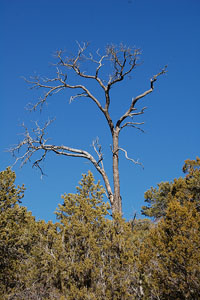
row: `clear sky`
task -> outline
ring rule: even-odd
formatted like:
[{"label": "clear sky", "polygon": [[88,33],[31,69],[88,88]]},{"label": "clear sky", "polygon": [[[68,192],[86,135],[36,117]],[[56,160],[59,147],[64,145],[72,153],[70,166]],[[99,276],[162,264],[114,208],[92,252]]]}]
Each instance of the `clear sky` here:
[{"label": "clear sky", "polygon": [[[144,202],[144,191],[162,181],[167,181],[182,175],[182,166],[185,159],[193,159],[200,154],[200,98],[199,94],[200,80],[200,0],[194,0],[80,0],[0,0],[0,26],[1,42],[0,55],[1,59],[0,120],[1,135],[0,142],[0,171],[14,163],[13,157],[5,150],[20,140],[23,131],[20,125],[23,121],[31,129],[31,121],[37,120],[42,123],[48,118],[56,117],[56,121],[51,126],[49,133],[52,143],[63,144],[92,151],[91,143],[98,136],[102,144],[105,157],[105,167],[110,176],[111,165],[109,160],[111,139],[103,119],[93,105],[88,100],[82,99],[69,104],[70,93],[64,93],[58,97],[54,96],[49,99],[49,104],[42,113],[29,113],[24,109],[27,103],[36,101],[38,91],[30,90],[21,77],[28,77],[34,74],[46,75],[53,74],[53,68],[50,63],[55,61],[52,53],[59,49],[65,49],[71,52],[76,50],[76,41],[90,41],[91,51],[99,48],[103,50],[108,43],[123,43],[129,46],[135,46],[142,49],[141,65],[130,79],[113,90],[113,100],[111,108],[111,114],[115,120],[125,111],[130,103],[131,98],[149,88],[149,79],[161,69],[164,65],[168,64],[168,73],[160,78],[156,83],[154,92],[143,100],[143,105],[149,107],[143,116],[145,134],[131,128],[123,131],[120,140],[120,146],[127,149],[129,156],[142,162],[145,170],[126,160],[123,153],[120,154],[120,176],[124,216],[130,219],[136,211],[140,217],[140,209]],[[64,192],[73,193],[83,173],[91,169],[96,179],[101,179],[94,168],[83,159],[61,158],[52,154],[46,160],[43,166],[47,176],[41,180],[39,171],[33,169],[30,162],[20,170],[19,164],[13,168],[17,176],[17,184],[25,184],[27,189],[23,203],[38,219],[55,220],[54,212],[59,203],[62,203],[61,196]]]}]

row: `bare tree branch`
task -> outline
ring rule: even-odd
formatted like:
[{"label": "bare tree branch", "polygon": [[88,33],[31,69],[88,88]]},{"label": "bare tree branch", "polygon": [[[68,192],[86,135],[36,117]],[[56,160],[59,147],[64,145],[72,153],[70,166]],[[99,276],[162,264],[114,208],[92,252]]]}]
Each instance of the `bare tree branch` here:
[{"label": "bare tree branch", "polygon": [[[89,79],[93,79],[97,81],[101,87],[105,90],[106,88],[103,83],[103,82],[98,76],[99,71],[103,65],[102,63],[105,58],[107,58],[107,55],[105,55],[101,56],[99,60],[96,60],[94,59],[92,54],[90,52],[89,57],[84,54],[84,53],[87,48],[89,44],[87,43],[86,45],[85,42],[81,48],[81,45],[77,42],[79,49],[78,53],[76,57],[72,59],[70,58],[66,60],[65,61],[62,57],[62,51],[58,51],[57,54],[57,56],[59,60],[59,65],[64,66],[75,71],[75,73],[81,77]],[[81,59],[82,58],[83,58],[92,62],[98,65],[95,72],[95,75],[88,75],[81,71],[80,69],[79,62]],[[97,53],[98,55],[100,54],[98,53]]]},{"label": "bare tree branch", "polygon": [[117,122],[116,125],[119,126],[127,117],[135,115],[133,114],[135,113],[131,113],[135,110],[135,106],[138,101],[146,96],[152,92],[154,88],[154,83],[160,75],[165,74],[167,66],[165,66],[158,74],[154,75],[152,79],[150,81],[150,89],[145,91],[145,92],[132,99],[131,105],[130,106],[126,113],[123,115],[121,117]]},{"label": "bare tree branch", "polygon": [[[146,107],[144,107],[140,110],[142,111],[132,113],[134,112],[132,112],[127,116],[133,118],[133,117],[139,115],[144,114],[144,110],[148,108]],[[132,111],[138,110],[136,108],[132,108],[134,109]]]},{"label": "bare tree branch", "polygon": [[120,150],[124,152],[125,154],[126,159],[131,161],[135,164],[137,164],[141,166],[142,166],[143,170],[144,169],[144,165],[143,167],[142,163],[139,162],[139,160],[135,161],[134,159],[128,157],[127,152],[126,150],[120,147],[120,148],[117,149]]},{"label": "bare tree branch", "polygon": [[75,99],[83,97],[88,97],[88,95],[87,94],[83,92],[84,93],[80,93],[70,97],[69,103],[72,103]]},{"label": "bare tree branch", "polygon": [[36,104],[32,106],[32,110],[34,110],[40,105],[42,106],[46,101],[49,96],[51,96],[57,92],[58,89],[59,91],[65,88],[74,89],[80,89],[84,91],[81,95],[80,93],[79,95],[86,96],[92,99],[96,104],[100,110],[104,113],[104,110],[100,103],[94,95],[83,85],[70,85],[66,83],[65,82],[62,78],[58,76],[57,78],[52,81],[54,81],[62,83],[56,86],[52,86],[39,82],[39,79],[35,81],[25,80],[30,84],[32,84],[32,88],[41,88],[48,89],[48,93],[47,91],[42,99],[41,97],[40,99]]},{"label": "bare tree branch", "polygon": [[[15,163],[16,163],[20,160],[22,166],[31,160],[32,156],[38,151],[42,151],[41,156],[33,162],[33,167],[37,167],[40,171],[43,176],[44,174],[41,164],[45,159],[48,152],[53,152],[58,155],[73,157],[77,157],[84,158],[90,161],[103,178],[106,188],[107,194],[112,205],[113,201],[113,195],[111,187],[106,173],[104,169],[102,161],[103,157],[101,151],[101,147],[98,142],[98,140],[95,142],[93,144],[95,151],[98,155],[99,160],[98,161],[88,152],[84,150],[70,147],[62,145],[58,146],[51,144],[47,144],[48,139],[44,139],[46,128],[50,125],[52,121],[47,121],[42,129],[35,121],[36,127],[37,128],[32,130],[33,135],[32,137],[27,128],[23,125],[25,129],[24,138],[19,144],[13,147],[9,150],[16,158]],[[16,157],[16,155],[21,150],[23,151],[24,146],[27,150],[20,156]],[[101,162],[101,168],[99,163]]]},{"label": "bare tree branch", "polygon": [[143,122],[127,122],[122,126],[121,127],[122,130],[124,127],[132,127],[137,129],[144,133],[144,130],[137,126],[135,125],[142,125],[145,123]]},{"label": "bare tree branch", "polygon": [[107,47],[107,52],[111,61],[113,62],[115,72],[110,76],[110,78],[108,83],[108,87],[110,87],[117,82],[122,81],[126,75],[128,75],[134,69],[137,64],[138,59],[140,54],[140,50],[138,49],[133,50],[133,49],[126,47],[125,46],[121,44],[118,50],[114,45],[112,45]]},{"label": "bare tree branch", "polygon": [[101,163],[102,170],[103,168],[104,170],[103,159],[102,147],[99,143],[99,139],[97,136],[96,140],[93,141],[92,145],[94,149],[94,150],[96,153],[98,157],[98,161],[97,164]]}]

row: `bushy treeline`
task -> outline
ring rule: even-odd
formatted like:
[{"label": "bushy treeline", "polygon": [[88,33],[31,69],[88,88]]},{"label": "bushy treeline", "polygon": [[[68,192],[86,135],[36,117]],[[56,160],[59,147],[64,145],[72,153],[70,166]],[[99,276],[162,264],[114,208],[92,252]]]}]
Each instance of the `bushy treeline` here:
[{"label": "bushy treeline", "polygon": [[41,300],[49,299],[70,300],[167,300],[200,299],[200,217],[199,213],[200,197],[200,158],[194,161],[187,160],[183,169],[186,174],[184,178],[175,179],[172,183],[167,182],[159,184],[157,188],[147,191],[144,198],[148,205],[141,208],[144,215],[152,217],[153,221],[146,219],[135,219],[128,221],[117,215],[111,217],[109,205],[103,202],[104,191],[100,183],[95,183],[92,173],[83,176],[76,194],[64,194],[63,203],[57,208],[56,213],[58,221],[55,225],[51,222],[37,221],[26,208],[20,205],[24,192],[24,187],[15,186],[15,173],[8,168],[0,173],[0,299]]}]

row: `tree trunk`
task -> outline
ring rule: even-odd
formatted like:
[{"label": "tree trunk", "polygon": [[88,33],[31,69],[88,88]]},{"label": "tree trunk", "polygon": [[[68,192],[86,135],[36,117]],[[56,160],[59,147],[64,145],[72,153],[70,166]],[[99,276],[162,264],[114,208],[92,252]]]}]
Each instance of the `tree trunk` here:
[{"label": "tree trunk", "polygon": [[122,207],[120,191],[119,172],[119,153],[118,155],[119,149],[118,145],[119,137],[119,131],[120,131],[119,127],[117,127],[113,130],[112,134],[113,142],[113,175],[114,193],[112,209],[113,214],[114,213],[118,213],[122,214]]}]

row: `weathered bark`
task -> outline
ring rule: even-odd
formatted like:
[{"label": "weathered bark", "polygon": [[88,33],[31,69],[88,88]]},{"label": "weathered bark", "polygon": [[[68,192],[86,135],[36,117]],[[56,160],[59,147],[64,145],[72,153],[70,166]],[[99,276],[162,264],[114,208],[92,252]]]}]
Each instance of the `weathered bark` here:
[{"label": "weathered bark", "polygon": [[120,191],[120,187],[119,168],[119,134],[120,130],[118,127],[114,129],[112,134],[113,142],[113,181],[114,187],[113,204],[112,209],[113,213],[115,213],[117,212],[121,214],[122,212],[122,207]]}]

